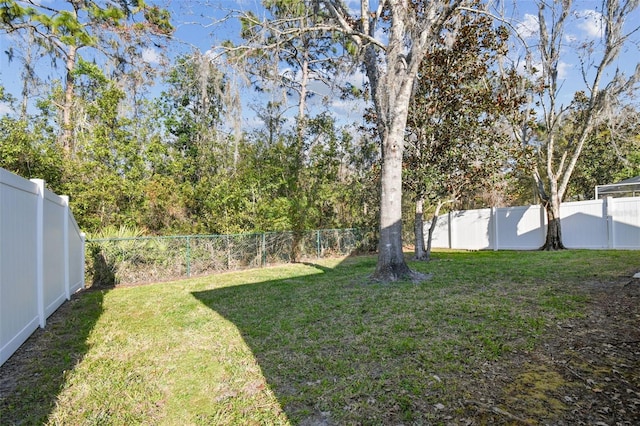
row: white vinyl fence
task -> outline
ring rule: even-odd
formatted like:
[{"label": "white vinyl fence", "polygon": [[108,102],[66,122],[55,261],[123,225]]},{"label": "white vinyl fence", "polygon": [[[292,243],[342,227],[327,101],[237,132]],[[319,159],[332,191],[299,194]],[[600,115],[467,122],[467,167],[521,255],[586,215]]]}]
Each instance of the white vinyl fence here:
[{"label": "white vinyl fence", "polygon": [[0,364],[1,366],[38,327],[45,327],[47,318],[73,293],[84,286],[84,237],[68,207],[68,197],[58,196],[44,187],[44,181],[37,179],[29,181],[0,168]]},{"label": "white vinyl fence", "polygon": [[[439,216],[432,240],[432,248],[472,249],[494,249],[530,250],[540,248],[545,242],[547,220],[545,210],[539,204],[531,206],[455,211]],[[640,197],[606,199],[563,203],[561,207],[561,222],[563,242],[567,248],[596,249],[640,249]],[[431,224],[425,223],[425,237]]]}]

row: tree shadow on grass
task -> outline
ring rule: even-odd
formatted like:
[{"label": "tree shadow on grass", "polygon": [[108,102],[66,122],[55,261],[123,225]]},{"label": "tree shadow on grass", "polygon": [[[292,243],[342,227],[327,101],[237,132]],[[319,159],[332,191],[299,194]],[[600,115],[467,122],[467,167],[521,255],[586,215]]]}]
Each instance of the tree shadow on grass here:
[{"label": "tree shadow on grass", "polygon": [[94,268],[104,268],[103,274],[96,274],[94,269],[92,287],[72,295],[71,299],[65,302],[48,318],[44,329],[38,328],[0,368],[0,425],[27,424],[46,424],[55,408],[58,396],[65,386],[67,376],[82,360],[89,349],[87,339],[103,311],[103,301],[105,294],[113,288],[115,277],[104,272],[112,270],[100,263],[100,257],[93,256]]},{"label": "tree shadow on grass", "polygon": [[86,340],[102,312],[102,305],[105,290],[89,290],[75,294],[50,316],[44,329],[37,329],[27,340],[0,368],[0,421],[3,425],[18,424],[45,424],[55,408],[57,397],[65,385],[67,373],[80,363],[89,348]]},{"label": "tree shadow on grass", "polygon": [[[413,289],[420,287],[409,282],[390,284],[373,283],[368,279],[376,259],[360,260],[352,262],[348,259],[333,269],[307,262],[311,273],[290,278],[193,292],[194,297],[236,326],[261,368],[263,376],[292,424],[315,425],[346,424],[396,424],[414,421],[426,421],[434,408],[427,391],[437,394],[438,382],[430,375],[419,372],[424,362],[416,356],[417,345],[412,336],[415,331],[403,329],[412,319],[400,312],[388,312],[389,306],[396,307],[411,303]],[[399,298],[405,298],[401,303],[388,303]]]}]

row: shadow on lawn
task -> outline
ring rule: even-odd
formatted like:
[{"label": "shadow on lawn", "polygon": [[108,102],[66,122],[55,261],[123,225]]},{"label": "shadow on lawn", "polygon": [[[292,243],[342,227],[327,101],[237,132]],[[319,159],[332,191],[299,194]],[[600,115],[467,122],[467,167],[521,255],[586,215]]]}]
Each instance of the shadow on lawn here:
[{"label": "shadow on lawn", "polygon": [[55,409],[58,396],[65,386],[67,376],[69,371],[74,369],[82,360],[89,349],[87,339],[103,311],[103,302],[105,294],[113,288],[114,281],[106,279],[101,282],[94,282],[91,288],[74,294],[69,301],[64,302],[47,320],[45,328],[36,330],[27,340],[0,368],[0,421],[1,425],[26,424],[46,424]]},{"label": "shadow on lawn", "polygon": [[[329,420],[322,421],[326,413],[320,400],[328,395],[318,394],[317,385],[334,379],[340,373],[332,370],[324,360],[328,357],[339,357],[339,348],[343,343],[337,339],[332,346],[325,343],[331,333],[326,330],[335,306],[327,306],[325,301],[334,297],[324,297],[323,292],[329,291],[330,276],[340,270],[340,265],[334,269],[308,262],[302,262],[298,264],[311,268],[306,275],[297,277],[195,292],[192,295],[206,306],[224,317],[235,325],[261,368],[264,377],[290,421],[294,424],[331,424]],[[318,345],[307,345],[317,333]]]},{"label": "shadow on lawn", "polygon": [[[292,424],[313,425],[329,425],[338,422],[378,423],[395,424],[411,420],[414,413],[425,413],[430,410],[422,389],[418,390],[423,401],[407,396],[401,384],[411,362],[404,354],[413,350],[411,341],[389,336],[389,322],[378,327],[377,320],[384,317],[390,296],[390,286],[369,281],[369,276],[375,265],[375,257],[368,261],[347,259],[333,269],[307,262],[303,265],[314,269],[309,274],[292,278],[193,292],[194,297],[235,325],[261,368],[263,376]],[[403,283],[398,291],[406,294],[415,284]]]}]

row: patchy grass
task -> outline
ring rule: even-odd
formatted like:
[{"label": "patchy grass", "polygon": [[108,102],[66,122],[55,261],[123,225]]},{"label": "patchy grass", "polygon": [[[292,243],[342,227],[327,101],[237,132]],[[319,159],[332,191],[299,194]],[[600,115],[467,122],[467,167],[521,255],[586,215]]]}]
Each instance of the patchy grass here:
[{"label": "patchy grass", "polygon": [[[336,259],[231,273],[169,283],[81,293],[52,317],[50,328],[38,331],[1,369],[0,418],[3,424],[252,424],[350,424],[451,423],[465,414],[464,401],[476,396],[473,387],[486,376],[486,369],[515,353],[528,353],[563,320],[581,318],[590,299],[588,289],[594,283],[610,282],[640,267],[640,253],[629,251],[568,251],[558,252],[437,252],[432,263],[411,263],[412,268],[435,275],[422,285],[405,282],[382,284],[368,280],[377,260],[373,257]],[[539,411],[563,410],[565,401],[553,398],[545,402],[540,395],[566,385],[561,375],[531,363],[531,368],[521,371],[505,391],[527,396],[530,418],[547,418]]]}]

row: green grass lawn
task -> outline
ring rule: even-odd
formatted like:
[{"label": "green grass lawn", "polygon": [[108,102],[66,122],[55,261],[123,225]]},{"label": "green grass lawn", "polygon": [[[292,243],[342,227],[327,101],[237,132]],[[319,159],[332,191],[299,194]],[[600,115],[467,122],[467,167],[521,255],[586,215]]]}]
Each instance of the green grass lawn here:
[{"label": "green grass lawn", "polygon": [[[443,407],[453,414],[460,401],[472,396],[467,386],[479,379],[484,364],[497,362],[514,352],[531,350],[556,322],[582,315],[589,294],[584,288],[594,282],[607,282],[640,269],[639,251],[569,251],[557,252],[436,252],[432,263],[409,263],[413,269],[434,274],[432,280],[418,285],[407,282],[380,284],[367,279],[375,267],[375,257],[318,260],[312,264],[295,264],[143,286],[84,292],[69,302],[65,312],[39,335],[41,351],[23,367],[29,378],[22,378],[11,393],[2,395],[0,402],[0,423],[101,424],[205,424],[226,425],[249,424],[421,424],[437,422]],[[23,350],[15,356],[29,356]]]}]

